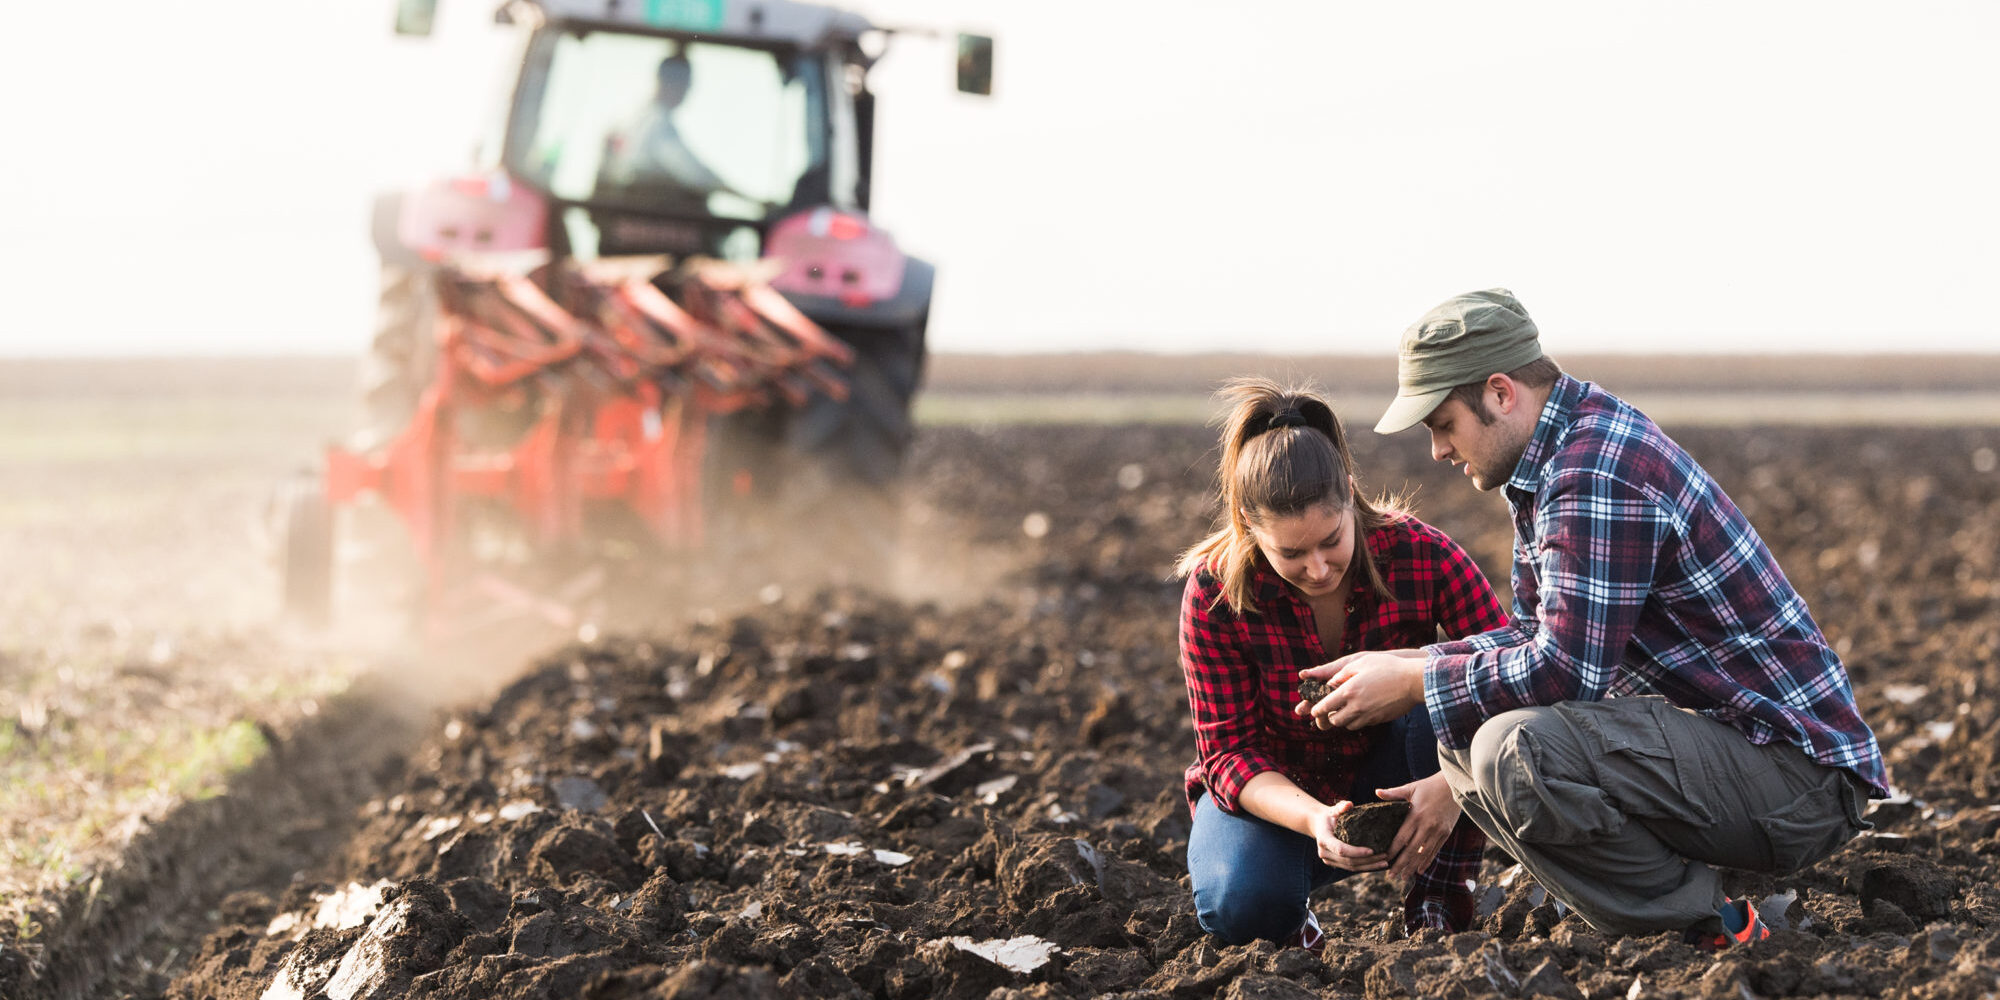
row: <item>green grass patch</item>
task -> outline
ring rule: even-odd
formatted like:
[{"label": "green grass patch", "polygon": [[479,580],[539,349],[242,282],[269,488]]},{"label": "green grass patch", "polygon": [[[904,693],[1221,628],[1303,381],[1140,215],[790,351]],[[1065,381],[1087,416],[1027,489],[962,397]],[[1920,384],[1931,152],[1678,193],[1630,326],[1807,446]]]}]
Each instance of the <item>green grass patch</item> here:
[{"label": "green grass patch", "polygon": [[82,874],[80,855],[108,840],[118,825],[148,804],[207,799],[224,792],[230,779],[267,753],[269,746],[256,724],[241,719],[215,726],[199,726],[166,719],[156,728],[135,730],[126,727],[77,723],[55,726],[30,737],[13,722],[0,723],[0,816],[5,816],[9,834],[0,844],[0,863],[15,871],[36,873],[45,885],[67,884]]}]

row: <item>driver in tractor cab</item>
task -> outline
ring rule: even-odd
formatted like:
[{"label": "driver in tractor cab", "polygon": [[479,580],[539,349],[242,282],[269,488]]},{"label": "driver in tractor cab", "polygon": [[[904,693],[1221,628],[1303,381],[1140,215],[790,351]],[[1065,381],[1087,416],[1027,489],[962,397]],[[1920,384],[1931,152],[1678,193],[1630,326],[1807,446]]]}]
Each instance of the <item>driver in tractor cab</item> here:
[{"label": "driver in tractor cab", "polygon": [[735,191],[694,153],[683,139],[675,121],[675,112],[685,99],[692,84],[692,66],[684,54],[677,51],[660,62],[654,94],[645,107],[607,138],[603,181],[650,200],[684,203],[697,210],[705,209],[710,194]]}]

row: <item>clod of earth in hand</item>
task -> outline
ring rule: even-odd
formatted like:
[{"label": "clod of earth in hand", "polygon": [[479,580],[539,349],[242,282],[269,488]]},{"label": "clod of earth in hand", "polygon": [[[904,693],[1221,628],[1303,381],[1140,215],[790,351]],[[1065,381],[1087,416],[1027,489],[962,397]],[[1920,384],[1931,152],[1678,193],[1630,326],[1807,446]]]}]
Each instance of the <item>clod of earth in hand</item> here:
[{"label": "clod of earth in hand", "polygon": [[1344,843],[1386,854],[1409,813],[1411,807],[1407,801],[1397,800],[1353,806],[1336,818],[1334,825],[1334,835]]},{"label": "clod of earth in hand", "polygon": [[1314,705],[1332,691],[1333,687],[1327,680],[1307,678],[1301,680],[1300,685],[1301,696],[1308,706]]}]

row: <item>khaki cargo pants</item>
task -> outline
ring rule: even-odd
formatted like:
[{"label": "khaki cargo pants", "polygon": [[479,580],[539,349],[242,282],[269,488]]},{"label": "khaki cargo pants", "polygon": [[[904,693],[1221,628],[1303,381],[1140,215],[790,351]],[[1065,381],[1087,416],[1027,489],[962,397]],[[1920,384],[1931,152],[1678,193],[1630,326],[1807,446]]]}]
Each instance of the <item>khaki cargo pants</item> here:
[{"label": "khaki cargo pants", "polygon": [[1467,751],[1439,747],[1441,769],[1465,813],[1543,886],[1601,932],[1625,934],[1681,929],[1713,915],[1724,899],[1715,865],[1763,872],[1788,873],[1823,858],[1868,825],[1862,817],[1866,786],[1844,769],[1823,767],[1789,744],[1755,746],[1733,728],[1648,695],[1503,712],[1482,725]]}]

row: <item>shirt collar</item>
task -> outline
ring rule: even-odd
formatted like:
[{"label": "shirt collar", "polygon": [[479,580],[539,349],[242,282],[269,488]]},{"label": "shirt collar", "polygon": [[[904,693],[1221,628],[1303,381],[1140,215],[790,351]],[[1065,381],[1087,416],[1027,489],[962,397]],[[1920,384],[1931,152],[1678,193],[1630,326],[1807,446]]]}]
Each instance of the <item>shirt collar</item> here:
[{"label": "shirt collar", "polygon": [[1250,579],[1253,601],[1260,607],[1271,601],[1282,598],[1297,599],[1289,586],[1265,561],[1260,554],[1253,557]]},{"label": "shirt collar", "polygon": [[1507,483],[1509,489],[1532,495],[1538,490],[1545,465],[1554,452],[1584,394],[1584,384],[1568,375],[1561,375],[1553,385],[1530,440]]}]

